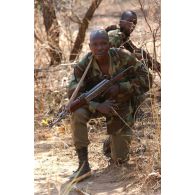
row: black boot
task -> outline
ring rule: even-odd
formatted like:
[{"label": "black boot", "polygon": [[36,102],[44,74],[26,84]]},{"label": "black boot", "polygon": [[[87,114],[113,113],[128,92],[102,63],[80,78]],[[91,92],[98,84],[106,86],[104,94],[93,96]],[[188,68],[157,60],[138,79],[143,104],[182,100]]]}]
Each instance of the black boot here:
[{"label": "black boot", "polygon": [[79,162],[79,166],[77,170],[70,176],[70,180],[72,180],[74,182],[78,182],[89,177],[90,175],[91,177],[91,170],[89,166],[88,159],[88,154],[87,147],[82,147],[84,148],[76,149],[76,151],[78,156]]},{"label": "black boot", "polygon": [[104,140],[103,145],[103,153],[107,158],[111,158],[111,137],[109,136],[108,138]]}]

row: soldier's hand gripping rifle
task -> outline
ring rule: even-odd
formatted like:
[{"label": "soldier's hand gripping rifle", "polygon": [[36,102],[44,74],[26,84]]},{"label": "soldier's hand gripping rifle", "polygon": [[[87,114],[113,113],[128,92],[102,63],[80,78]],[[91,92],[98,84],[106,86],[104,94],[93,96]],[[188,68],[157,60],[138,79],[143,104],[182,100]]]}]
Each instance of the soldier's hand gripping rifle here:
[{"label": "soldier's hand gripping rifle", "polygon": [[129,66],[129,67],[125,69],[115,76],[109,80],[110,79],[104,79],[90,90],[84,93],[69,104],[68,105],[64,107],[63,111],[58,114],[58,118],[51,123],[49,125],[50,128],[54,126],[57,123],[66,117],[69,113],[73,112],[84,105],[89,103],[92,100],[103,93],[108,89],[114,84],[119,81],[127,75],[129,70],[132,68],[133,68],[133,66]]}]

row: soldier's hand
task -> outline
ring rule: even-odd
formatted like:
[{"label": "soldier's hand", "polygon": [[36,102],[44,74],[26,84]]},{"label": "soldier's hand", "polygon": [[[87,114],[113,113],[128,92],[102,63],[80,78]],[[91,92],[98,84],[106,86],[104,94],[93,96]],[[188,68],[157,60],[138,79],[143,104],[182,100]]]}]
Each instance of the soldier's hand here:
[{"label": "soldier's hand", "polygon": [[108,99],[114,99],[118,94],[120,90],[120,88],[119,84],[116,84],[112,86],[105,92],[104,96]]},{"label": "soldier's hand", "polygon": [[97,106],[96,110],[103,114],[109,114],[113,113],[113,109],[111,108],[117,109],[117,106],[114,100],[106,100],[106,101],[102,103]]},{"label": "soldier's hand", "polygon": [[111,25],[107,27],[104,29],[108,32],[112,30],[116,30],[117,29],[117,25]]}]

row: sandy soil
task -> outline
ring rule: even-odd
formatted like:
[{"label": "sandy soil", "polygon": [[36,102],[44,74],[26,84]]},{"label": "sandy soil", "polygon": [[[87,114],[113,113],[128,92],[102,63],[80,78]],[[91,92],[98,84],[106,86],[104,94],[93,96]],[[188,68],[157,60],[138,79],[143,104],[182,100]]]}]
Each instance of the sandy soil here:
[{"label": "sandy soil", "polygon": [[[98,119],[96,122],[92,120],[88,126],[89,128],[89,137],[90,141],[89,150],[89,161],[93,173],[91,177],[73,186],[69,181],[68,178],[77,167],[78,160],[72,142],[70,130],[69,120],[64,121],[57,127],[50,130],[46,128],[38,128],[35,132],[35,195],[44,195],[49,194],[54,195],[73,194],[82,194],[86,193],[94,195],[106,194],[129,194],[133,195],[149,194],[153,195],[160,194],[160,177],[158,159],[156,162],[151,158],[155,153],[158,140],[155,140],[157,136],[155,132],[156,124],[152,122],[150,113],[146,111],[148,108],[146,110],[142,109],[144,116],[140,116],[140,120],[135,123],[133,140],[132,141],[130,152],[130,159],[127,165],[120,166],[109,164],[109,159],[103,155],[102,148],[103,144],[103,140],[107,137],[106,130],[103,119]],[[152,178],[148,177],[152,174]]]}]

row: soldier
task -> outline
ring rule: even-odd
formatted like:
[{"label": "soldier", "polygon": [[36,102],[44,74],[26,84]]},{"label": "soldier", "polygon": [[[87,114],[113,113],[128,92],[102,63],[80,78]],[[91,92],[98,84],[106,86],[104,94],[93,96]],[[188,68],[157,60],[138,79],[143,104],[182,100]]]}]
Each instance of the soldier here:
[{"label": "soldier", "polygon": [[[92,59],[89,70],[79,91],[79,95],[90,89],[106,77],[109,78],[116,75],[123,69],[129,66],[133,66],[128,76],[124,78],[116,84],[109,88],[103,96],[96,98],[88,104],[74,111],[71,116],[71,125],[73,142],[78,156],[79,166],[77,170],[70,178],[77,182],[90,176],[91,175],[91,171],[88,160],[88,147],[89,143],[87,126],[87,122],[92,118],[102,116],[106,116],[107,130],[108,133],[111,137],[111,157],[113,162],[120,163],[128,162],[129,156],[129,146],[132,132],[130,127],[132,126],[133,122],[131,99],[132,97],[149,90],[149,85],[150,81],[148,79],[150,76],[149,72],[146,66],[141,63],[128,51],[121,48],[110,48],[108,33],[102,29],[91,31],[89,45],[91,52],[87,53],[79,63],[74,68],[74,73],[69,85],[68,96],[70,98],[87,66],[91,59]],[[120,116],[128,123],[128,127],[117,115],[114,114],[113,109],[115,109]]]},{"label": "soldier", "polygon": [[[130,36],[133,31],[134,30],[137,23],[137,16],[135,12],[133,11],[124,11],[121,16],[120,20],[119,25],[113,25],[109,26],[105,29],[108,33],[109,37],[109,40],[111,47],[117,47],[115,48],[123,47],[129,51],[133,54],[134,54],[137,59],[140,60],[149,67],[149,68],[154,70],[159,73],[160,71],[160,63],[155,60],[144,50],[135,46],[130,39]],[[139,105],[143,102],[145,98],[145,94],[140,94],[140,96],[134,97],[133,98],[133,115],[134,115]],[[103,147],[103,151],[106,156],[109,157],[111,152],[110,143],[111,140],[110,135],[104,142]],[[143,59],[142,57],[143,54]]]},{"label": "soldier", "polygon": [[132,53],[134,53],[134,54],[138,60],[141,60],[143,54],[144,61],[147,65],[149,68],[153,69],[158,72],[160,72],[160,63],[153,59],[152,58],[146,51],[140,48],[138,48],[134,45],[130,39],[130,36],[133,31],[134,30],[137,23],[137,16],[135,12],[131,11],[124,11],[121,16],[119,24],[119,27],[118,25],[114,25],[108,26],[105,30],[108,32],[110,44],[111,44],[111,47],[115,47],[118,48],[122,46],[123,46]]}]

